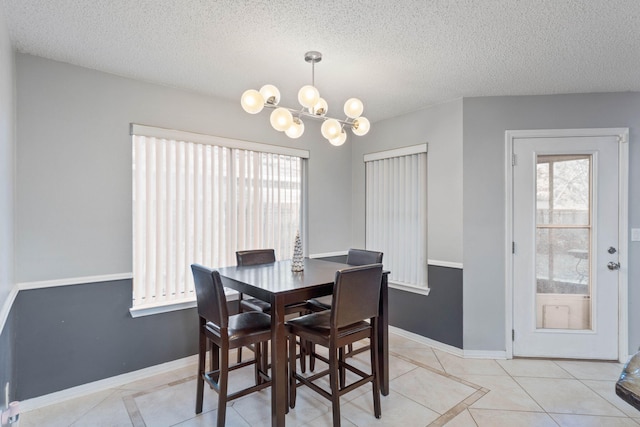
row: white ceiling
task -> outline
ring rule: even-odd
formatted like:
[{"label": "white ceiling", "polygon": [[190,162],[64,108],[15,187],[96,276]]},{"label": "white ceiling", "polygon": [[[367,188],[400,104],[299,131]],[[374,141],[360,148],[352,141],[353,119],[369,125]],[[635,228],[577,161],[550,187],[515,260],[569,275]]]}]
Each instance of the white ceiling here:
[{"label": "white ceiling", "polygon": [[325,58],[315,66],[315,84],[329,103],[329,115],[343,119],[342,105],[349,96],[363,99],[366,117],[375,122],[455,98],[480,96],[618,91],[640,91],[640,0],[376,0],[324,1],[282,0],[2,0],[12,43],[18,51],[151,82],[197,91],[239,102],[242,91],[271,83],[281,89],[283,106],[295,107],[298,88],[311,82],[311,66],[302,59],[307,50],[320,50]]}]

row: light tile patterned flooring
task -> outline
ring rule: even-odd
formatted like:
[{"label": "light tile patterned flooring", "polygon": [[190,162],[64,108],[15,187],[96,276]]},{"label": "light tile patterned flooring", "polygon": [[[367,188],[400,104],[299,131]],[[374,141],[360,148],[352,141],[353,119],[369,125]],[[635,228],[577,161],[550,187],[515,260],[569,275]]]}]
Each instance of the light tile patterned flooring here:
[{"label": "light tile patterned flooring", "polygon": [[[371,390],[368,385],[343,396],[341,406],[342,426],[445,426],[449,427],[552,426],[580,427],[599,426],[640,426],[640,413],[615,395],[614,386],[623,365],[618,363],[601,362],[517,359],[511,360],[464,359],[390,333],[390,395],[382,398],[382,419],[374,418]],[[205,386],[205,402],[203,414],[195,415],[195,366],[181,369],[22,414],[19,427],[44,426],[196,426],[215,425],[217,409],[216,393]],[[234,400],[227,408],[227,426],[270,426],[270,389]],[[300,387],[296,407],[286,417],[287,426],[331,426],[330,402],[304,387]],[[251,368],[232,372],[230,388],[242,387],[253,380]],[[368,353],[364,353],[356,357],[365,362]]]}]

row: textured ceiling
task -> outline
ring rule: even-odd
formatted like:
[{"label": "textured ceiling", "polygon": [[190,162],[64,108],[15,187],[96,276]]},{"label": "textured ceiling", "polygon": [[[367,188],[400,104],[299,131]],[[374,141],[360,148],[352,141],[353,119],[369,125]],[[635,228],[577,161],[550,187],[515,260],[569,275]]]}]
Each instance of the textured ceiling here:
[{"label": "textured ceiling", "polygon": [[640,91],[640,1],[636,0],[352,0],[348,1],[250,0],[2,0],[12,43],[18,51],[138,79],[210,94],[238,102],[243,91],[270,83],[281,89],[283,105],[295,107],[298,87],[311,82],[311,66],[302,59],[307,50],[320,50],[325,58],[315,66],[315,84],[329,103],[329,115],[342,116],[342,103],[352,95],[364,100],[365,116],[375,121],[413,111],[447,100],[477,96],[619,91]]}]

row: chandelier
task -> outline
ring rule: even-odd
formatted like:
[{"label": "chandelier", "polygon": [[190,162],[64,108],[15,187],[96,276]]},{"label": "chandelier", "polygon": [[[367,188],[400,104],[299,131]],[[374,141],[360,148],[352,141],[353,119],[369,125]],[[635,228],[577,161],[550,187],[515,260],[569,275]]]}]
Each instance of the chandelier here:
[{"label": "chandelier", "polygon": [[369,120],[361,116],[363,109],[363,102],[356,98],[349,98],[344,105],[344,112],[347,117],[343,120],[327,117],[328,104],[320,95],[315,85],[314,78],[314,65],[322,60],[322,53],[315,51],[310,51],[305,54],[305,61],[312,64],[312,84],[303,86],[298,93],[298,100],[302,107],[297,109],[279,106],[280,92],[275,86],[269,84],[262,87],[259,91],[252,89],[245,91],[241,98],[241,104],[244,110],[251,114],[257,114],[265,108],[273,109],[270,116],[270,122],[275,130],[284,132],[289,138],[298,138],[304,133],[303,117],[322,121],[321,130],[322,135],[333,145],[340,146],[346,141],[346,136],[345,128],[350,127],[355,135],[361,136],[366,134],[370,128]]}]

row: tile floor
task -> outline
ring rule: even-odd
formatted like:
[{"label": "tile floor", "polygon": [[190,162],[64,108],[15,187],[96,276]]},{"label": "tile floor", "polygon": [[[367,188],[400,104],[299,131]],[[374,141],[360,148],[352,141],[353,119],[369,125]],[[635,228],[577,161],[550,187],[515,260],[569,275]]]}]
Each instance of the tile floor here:
[{"label": "tile floor", "polygon": [[[615,395],[614,386],[623,364],[603,362],[514,359],[510,360],[464,359],[391,333],[390,355],[391,394],[382,398],[382,419],[374,418],[370,385],[343,396],[341,403],[342,426],[445,426],[449,427],[552,426],[640,426],[640,413]],[[19,427],[44,426],[196,426],[215,425],[217,409],[216,393],[205,386],[205,402],[203,414],[195,415],[195,366],[181,369],[22,414]],[[232,401],[227,410],[227,426],[270,426],[270,389]],[[329,402],[303,386],[299,389],[296,407],[286,417],[287,426],[331,426],[331,411]],[[240,387],[253,381],[252,370],[232,372],[230,387]],[[358,362],[366,361],[367,353],[362,353]]]}]

